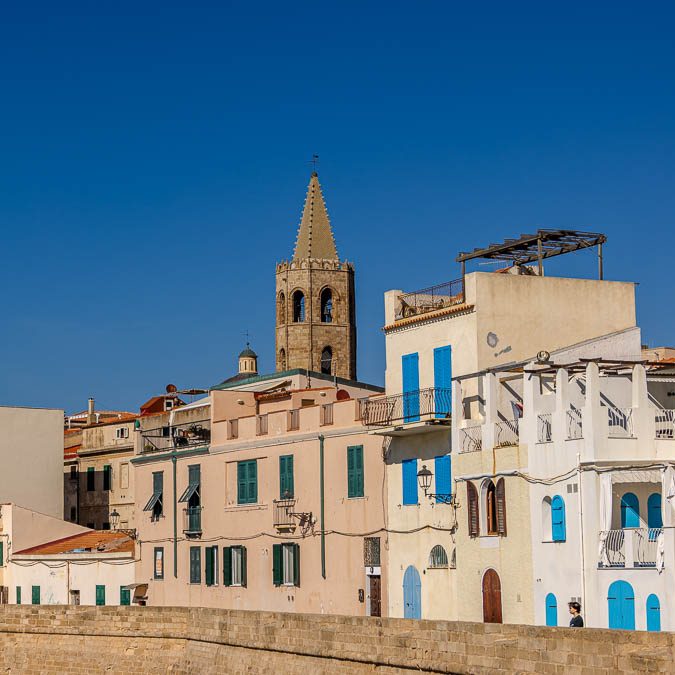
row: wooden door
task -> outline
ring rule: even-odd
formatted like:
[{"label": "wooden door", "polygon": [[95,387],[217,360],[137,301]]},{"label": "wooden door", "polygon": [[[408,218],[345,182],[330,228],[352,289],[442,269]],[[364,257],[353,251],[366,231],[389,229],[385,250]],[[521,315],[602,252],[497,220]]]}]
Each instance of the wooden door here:
[{"label": "wooden door", "polygon": [[488,569],[484,575],[482,584],[483,602],[483,619],[485,623],[502,623],[501,587],[500,578],[496,571],[492,569]]},{"label": "wooden door", "polygon": [[381,577],[379,576],[369,576],[369,586],[370,608],[369,616],[381,617]]},{"label": "wooden door", "polygon": [[414,566],[410,566],[405,570],[403,585],[404,609],[404,618],[415,619],[421,619],[421,582],[419,574],[417,570]]}]

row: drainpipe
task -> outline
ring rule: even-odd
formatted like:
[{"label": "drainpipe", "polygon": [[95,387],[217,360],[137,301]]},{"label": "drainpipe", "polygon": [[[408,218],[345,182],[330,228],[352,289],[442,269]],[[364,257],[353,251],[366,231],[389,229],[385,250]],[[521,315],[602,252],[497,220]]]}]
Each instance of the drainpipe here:
[{"label": "drainpipe", "polygon": [[177,537],[177,459],[175,453],[171,457],[172,462],[173,482],[173,525],[174,563],[174,577],[177,578],[178,576],[177,572],[178,562]]},{"label": "drainpipe", "polygon": [[[581,461],[581,457],[580,453],[577,453],[577,472],[579,488],[579,531],[580,541],[581,571],[582,593],[582,603],[585,605],[587,599],[586,590],[585,559],[585,550],[584,552],[585,541],[583,525],[584,524],[583,511],[583,499],[582,482]],[[585,615],[588,619],[588,613],[586,610]]]},{"label": "drainpipe", "polygon": [[321,564],[322,578],[326,579],[325,541],[324,487],[324,437],[321,433],[319,436],[320,464],[320,517],[321,539]]}]

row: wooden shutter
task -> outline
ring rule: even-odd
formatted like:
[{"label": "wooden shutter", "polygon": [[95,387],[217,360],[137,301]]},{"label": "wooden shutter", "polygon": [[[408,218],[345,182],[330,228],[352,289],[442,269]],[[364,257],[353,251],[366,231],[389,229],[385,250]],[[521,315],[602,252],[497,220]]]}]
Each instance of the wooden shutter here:
[{"label": "wooden shutter", "polygon": [[505,485],[504,478],[500,478],[497,483],[495,493],[497,524],[497,533],[501,536],[506,536],[507,532],[506,521],[506,508]]},{"label": "wooden shutter", "polygon": [[231,553],[231,547],[223,547],[222,551],[223,559],[223,586],[230,586],[232,582],[232,566],[231,562],[232,558]]},{"label": "wooden shutter", "polygon": [[241,586],[246,587],[247,585],[247,554],[245,546],[241,546]]},{"label": "wooden shutter", "polygon": [[214,584],[214,551],[213,547],[207,547],[205,553],[206,553],[205,568],[205,581],[207,586],[210,586]]},{"label": "wooden shutter", "polygon": [[283,581],[283,573],[282,550],[282,544],[273,544],[273,584],[276,586],[280,586]]},{"label": "wooden shutter", "polygon": [[300,587],[300,548],[298,543],[292,544],[293,550],[293,570],[294,576],[293,580],[294,586]]},{"label": "wooden shutter", "polygon": [[468,524],[469,536],[474,537],[479,536],[479,502],[476,488],[471,482],[467,482],[467,502]]}]

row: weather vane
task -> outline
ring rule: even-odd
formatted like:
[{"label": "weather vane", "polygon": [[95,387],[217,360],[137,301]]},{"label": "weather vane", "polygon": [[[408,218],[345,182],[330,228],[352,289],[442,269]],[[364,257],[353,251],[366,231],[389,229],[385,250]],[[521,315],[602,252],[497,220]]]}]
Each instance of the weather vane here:
[{"label": "weather vane", "polygon": [[250,341],[249,331],[247,330],[242,334],[245,336],[246,340],[246,344],[249,345]]}]

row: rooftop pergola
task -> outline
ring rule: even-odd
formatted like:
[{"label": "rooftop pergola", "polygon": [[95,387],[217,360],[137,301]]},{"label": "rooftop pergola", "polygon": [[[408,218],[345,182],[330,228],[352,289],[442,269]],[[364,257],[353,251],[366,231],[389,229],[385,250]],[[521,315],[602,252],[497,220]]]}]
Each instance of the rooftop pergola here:
[{"label": "rooftop pergola", "polygon": [[574,230],[560,230],[540,229],[534,234],[523,234],[517,239],[508,239],[499,244],[491,244],[485,248],[477,248],[470,252],[460,253],[456,259],[462,266],[462,278],[465,273],[465,262],[475,259],[487,259],[505,261],[518,266],[537,261],[539,274],[543,275],[543,260],[549,258],[597,246],[598,252],[598,271],[599,279],[603,279],[603,269],[602,246],[607,240],[605,234],[578,231]]}]

